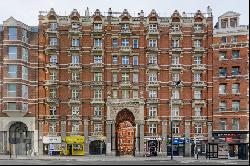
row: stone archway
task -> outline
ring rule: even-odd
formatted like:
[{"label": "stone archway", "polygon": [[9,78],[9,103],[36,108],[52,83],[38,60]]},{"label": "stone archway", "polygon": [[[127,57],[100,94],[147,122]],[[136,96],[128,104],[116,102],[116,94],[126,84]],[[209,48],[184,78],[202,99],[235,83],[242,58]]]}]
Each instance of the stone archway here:
[{"label": "stone archway", "polygon": [[123,109],[117,114],[115,128],[116,126],[116,140],[115,138],[116,144],[116,155],[120,156],[121,155],[135,155],[135,118],[132,112],[131,112],[127,109]]},{"label": "stone archway", "polygon": [[13,144],[13,154],[20,155],[27,155],[27,153],[30,149],[31,151],[31,135],[28,129],[27,125],[22,122],[16,122],[12,124],[9,129],[9,143],[12,144]]}]

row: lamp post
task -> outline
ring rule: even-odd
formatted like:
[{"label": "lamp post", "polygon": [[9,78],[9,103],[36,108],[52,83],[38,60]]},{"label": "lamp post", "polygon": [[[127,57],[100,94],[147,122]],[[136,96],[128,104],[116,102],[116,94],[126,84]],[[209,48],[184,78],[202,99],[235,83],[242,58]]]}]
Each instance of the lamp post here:
[{"label": "lamp post", "polygon": [[[173,118],[172,107],[172,103],[173,95],[171,95],[170,101],[171,115],[170,121],[171,123],[170,122],[171,134],[171,160],[173,160]],[[180,81],[177,81],[175,85],[174,84],[175,87],[179,85],[180,83]]]}]

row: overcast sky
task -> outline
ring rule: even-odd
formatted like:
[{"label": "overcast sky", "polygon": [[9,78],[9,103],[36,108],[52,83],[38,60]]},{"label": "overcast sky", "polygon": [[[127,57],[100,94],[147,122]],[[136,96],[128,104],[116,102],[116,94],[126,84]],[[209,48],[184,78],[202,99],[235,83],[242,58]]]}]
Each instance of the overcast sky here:
[{"label": "overcast sky", "polygon": [[237,12],[241,14],[240,21],[241,25],[249,25],[249,0],[0,0],[0,25],[5,20],[11,16],[12,16],[18,20],[23,22],[28,25],[38,25],[38,17],[39,11],[47,11],[51,8],[54,8],[57,13],[61,15],[69,15],[72,10],[77,9],[82,16],[86,8],[89,7],[91,13],[98,9],[102,12],[107,12],[109,7],[111,7],[112,11],[121,12],[126,8],[130,12],[132,16],[136,13],[139,13],[141,9],[145,11],[146,17],[152,9],[155,9],[161,16],[165,16],[169,17],[173,12],[176,9],[181,13],[185,11],[187,13],[195,13],[199,8],[202,12],[206,12],[207,6],[211,6],[214,18],[214,24],[216,23],[219,16],[228,11],[233,11]]}]

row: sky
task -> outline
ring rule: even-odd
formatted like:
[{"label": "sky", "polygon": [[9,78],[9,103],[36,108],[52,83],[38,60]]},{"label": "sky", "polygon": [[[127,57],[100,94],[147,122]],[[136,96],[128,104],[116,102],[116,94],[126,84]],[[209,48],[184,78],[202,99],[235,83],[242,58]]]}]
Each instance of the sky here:
[{"label": "sky", "polygon": [[217,21],[219,16],[223,14],[228,11],[234,11],[241,14],[240,19],[240,25],[249,25],[249,0],[0,0],[0,25],[7,19],[12,16],[16,19],[23,22],[28,25],[33,26],[38,25],[38,19],[39,11],[49,11],[52,7],[60,15],[69,15],[73,9],[77,9],[82,16],[87,7],[88,7],[92,14],[97,8],[102,12],[107,12],[110,7],[112,8],[112,11],[121,12],[126,8],[132,16],[136,16],[142,9],[147,17],[152,9],[155,9],[157,13],[161,16],[169,17],[177,9],[180,13],[184,12],[189,13],[195,13],[198,9],[205,13],[207,6],[211,6],[214,19],[214,25]]}]

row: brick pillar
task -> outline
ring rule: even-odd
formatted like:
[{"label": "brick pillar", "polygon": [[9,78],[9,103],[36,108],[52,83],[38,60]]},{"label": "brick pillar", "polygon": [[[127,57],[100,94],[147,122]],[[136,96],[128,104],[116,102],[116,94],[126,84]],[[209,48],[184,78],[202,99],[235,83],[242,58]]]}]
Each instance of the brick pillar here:
[{"label": "brick pillar", "polygon": [[190,121],[185,121],[185,155],[184,153],[185,157],[190,157],[191,155],[191,150],[190,135]]}]

